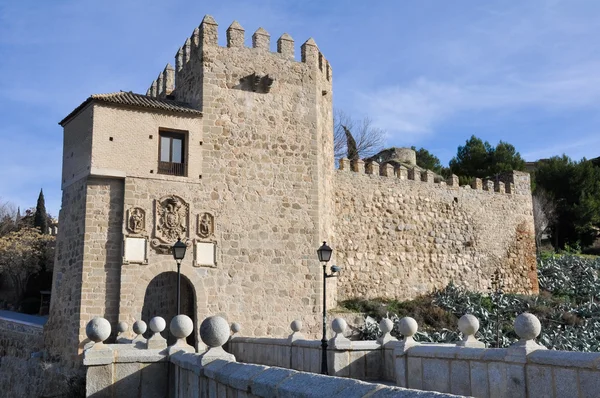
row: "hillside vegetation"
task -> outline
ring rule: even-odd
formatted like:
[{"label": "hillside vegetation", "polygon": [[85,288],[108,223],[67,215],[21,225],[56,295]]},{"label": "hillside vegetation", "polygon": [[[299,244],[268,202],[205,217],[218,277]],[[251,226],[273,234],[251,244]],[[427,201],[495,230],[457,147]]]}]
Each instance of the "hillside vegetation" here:
[{"label": "hillside vegetation", "polygon": [[[369,317],[360,331],[362,339],[371,340],[381,335],[377,321],[386,316],[395,321],[405,316],[412,316],[419,323],[418,341],[447,343],[457,341],[461,336],[457,326],[459,317],[470,312],[480,320],[480,329],[476,337],[491,347],[505,347],[516,341],[517,337],[513,330],[513,321],[518,314],[530,311],[541,320],[542,331],[537,341],[551,349],[582,351],[600,351],[600,286],[599,281],[600,257],[587,257],[571,254],[546,256],[538,259],[538,274],[541,294],[533,296],[505,294],[500,291],[485,293],[472,292],[452,284],[441,290],[403,302],[382,299],[374,300],[350,299],[341,303],[344,309],[366,313]],[[391,334],[399,336],[397,325]]]}]

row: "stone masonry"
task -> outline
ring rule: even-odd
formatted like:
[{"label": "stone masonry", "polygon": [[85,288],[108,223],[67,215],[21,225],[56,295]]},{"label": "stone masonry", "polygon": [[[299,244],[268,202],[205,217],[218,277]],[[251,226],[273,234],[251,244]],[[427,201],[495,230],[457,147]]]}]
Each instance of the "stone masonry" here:
[{"label": "stone masonry", "polygon": [[[92,95],[63,120],[64,134],[62,189],[63,195],[50,315],[44,336],[49,355],[77,365],[86,344],[85,326],[94,316],[104,316],[114,326],[121,320],[133,325],[149,307],[147,290],[162,274],[177,270],[169,249],[179,237],[189,246],[181,267],[183,280],[191,285],[195,306],[188,314],[194,321],[194,336],[199,340],[198,320],[217,314],[243,324],[246,336],[284,336],[290,320],[302,319],[307,336],[316,335],[321,326],[322,270],[315,252],[325,239],[334,247],[334,263],[344,268],[341,277],[328,279],[329,304],[335,306],[337,297],[368,296],[386,290],[400,297],[410,297],[453,280],[476,289],[487,289],[492,269],[501,268],[510,290],[532,292],[538,288],[531,275],[533,248],[531,202],[527,175],[513,174],[510,181],[487,190],[459,188],[457,178],[445,186],[434,184],[431,172],[396,170],[389,164],[334,171],[331,67],[311,38],[302,45],[297,62],[292,38],[284,33],[277,41],[277,52],[271,52],[270,35],[260,27],[252,36],[253,48],[244,47],[245,30],[235,21],[227,30],[227,48],[217,45],[218,25],[207,15],[176,53],[174,68],[169,63],[143,96],[127,92]],[[181,159],[164,162],[165,153]]]}]

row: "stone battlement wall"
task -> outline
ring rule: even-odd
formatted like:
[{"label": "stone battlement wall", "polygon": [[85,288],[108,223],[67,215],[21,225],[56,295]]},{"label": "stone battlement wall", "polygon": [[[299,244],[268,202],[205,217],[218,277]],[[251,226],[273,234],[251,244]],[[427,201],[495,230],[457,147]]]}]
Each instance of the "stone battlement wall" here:
[{"label": "stone battlement wall", "polygon": [[[207,47],[218,47],[218,25],[211,15],[205,15],[199,27],[195,28],[192,34],[178,50],[175,57],[175,68],[170,64],[166,65],[164,69],[151,84],[146,94],[153,97],[164,98],[174,92],[178,86],[183,85],[188,74],[192,73],[196,67],[195,63],[203,60],[203,50]],[[231,56],[238,56],[240,52],[245,52],[247,56],[259,55],[264,57],[266,53],[275,60],[281,59],[290,60],[295,60],[294,47],[294,41],[290,35],[285,32],[277,41],[277,53],[270,52],[270,34],[260,26],[252,36],[252,48],[245,47],[245,29],[235,20],[226,31],[227,43],[227,51],[232,52]],[[329,63],[318,49],[312,37],[301,46],[301,62],[311,67],[318,67],[318,72],[327,82],[332,80],[332,70]],[[260,76],[252,76],[255,80],[247,83],[258,85],[267,84]]]},{"label": "stone battlement wall", "polygon": [[538,292],[531,194],[528,173],[514,172],[495,182],[476,180],[472,186],[459,187],[457,176],[453,176],[446,182],[434,183],[433,173],[384,164],[356,162],[352,164],[343,158],[334,179],[336,213],[334,229],[335,233],[336,262],[343,267],[338,286],[339,299],[354,297],[384,297],[406,299],[441,288],[452,282],[474,290],[487,291],[490,287],[492,274],[498,269],[507,291],[526,293]]}]

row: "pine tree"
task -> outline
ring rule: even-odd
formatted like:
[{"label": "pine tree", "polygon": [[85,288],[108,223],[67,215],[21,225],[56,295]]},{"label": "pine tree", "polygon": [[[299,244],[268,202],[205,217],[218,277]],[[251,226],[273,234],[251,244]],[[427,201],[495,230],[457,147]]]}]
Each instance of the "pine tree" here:
[{"label": "pine tree", "polygon": [[45,201],[42,188],[37,201],[36,210],[34,216],[34,227],[38,228],[44,234],[48,234],[48,218],[45,206]]}]

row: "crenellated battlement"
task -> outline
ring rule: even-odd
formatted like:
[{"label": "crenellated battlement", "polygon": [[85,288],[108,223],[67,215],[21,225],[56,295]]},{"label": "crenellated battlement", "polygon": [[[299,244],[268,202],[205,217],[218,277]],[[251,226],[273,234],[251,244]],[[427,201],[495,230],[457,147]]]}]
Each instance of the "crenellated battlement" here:
[{"label": "crenellated battlement", "polygon": [[444,181],[436,180],[436,174],[429,170],[424,170],[418,167],[414,167],[408,168],[399,164],[393,164],[386,162],[380,164],[373,160],[364,161],[362,160],[351,161],[345,157],[339,160],[339,170],[342,171],[403,180],[410,180],[455,189],[460,189],[480,191],[486,191],[490,193],[524,195],[531,195],[529,174],[525,172],[514,171],[503,175],[497,180],[475,178],[469,185],[460,185],[458,176],[452,175]]},{"label": "crenellated battlement", "polygon": [[218,46],[218,25],[212,16],[206,15],[199,26],[195,28],[192,34],[176,52],[174,69],[169,63],[165,68],[151,84],[146,94],[153,97],[164,98],[170,95],[180,83],[195,58],[201,61],[206,50],[217,48],[226,49],[233,51],[254,51],[257,56],[265,56],[265,54],[305,64],[323,78],[325,82],[331,84],[332,76],[332,69],[328,60],[323,56],[314,40],[310,38],[300,46],[300,61],[295,60],[295,44],[293,39],[288,33],[284,33],[277,39],[275,52],[271,52],[271,36],[264,28],[260,27],[252,34],[252,47],[245,47],[245,30],[238,21],[233,21],[226,31],[226,47]]}]

